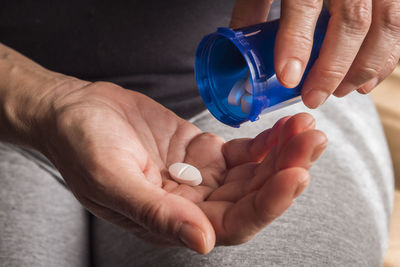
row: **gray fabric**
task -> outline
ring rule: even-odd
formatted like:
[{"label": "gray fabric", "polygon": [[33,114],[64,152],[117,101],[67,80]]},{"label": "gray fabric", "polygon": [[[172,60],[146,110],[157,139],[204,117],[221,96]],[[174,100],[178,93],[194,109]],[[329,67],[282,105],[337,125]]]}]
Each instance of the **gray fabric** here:
[{"label": "gray fabric", "polygon": [[11,145],[12,149],[19,153],[24,157],[35,162],[37,166],[41,168],[46,172],[56,179],[60,184],[66,188],[68,188],[64,180],[61,175],[52,163],[41,153],[35,150],[30,149],[18,146]]},{"label": "gray fabric", "polygon": [[[152,0],[109,1],[105,0],[40,0],[2,0],[0,11],[0,30],[1,42],[9,46],[51,70],[86,80],[95,81],[102,80],[117,83],[125,88],[141,92],[167,107],[182,117],[188,118],[205,109],[197,89],[194,77],[194,61],[197,45],[205,35],[216,31],[217,27],[228,26],[235,0],[193,0],[189,1],[177,0],[162,1]],[[280,0],[275,0],[270,15],[270,19],[278,19]]]},{"label": "gray fabric", "polygon": [[196,48],[203,36],[216,31],[217,27],[228,26],[235,0],[170,0],[166,1],[150,0],[111,1],[107,0],[40,0],[1,0],[0,17],[0,30],[1,42],[20,52],[48,69],[85,80],[114,82],[128,89],[142,92],[186,119],[205,109],[196,87],[193,73]]},{"label": "gray fabric", "polygon": [[267,20],[269,21],[273,20],[278,19],[280,18],[281,6],[281,0],[274,0],[272,4],[268,16]]},{"label": "gray fabric", "polygon": [[[317,118],[317,127],[326,133],[330,141],[327,150],[311,171],[312,180],[309,187],[287,212],[260,233],[256,238],[245,244],[231,247],[218,247],[207,256],[197,255],[185,248],[155,249],[125,232],[99,219],[93,221],[93,246],[95,265],[100,267],[107,266],[381,266],[388,241],[388,225],[391,215],[393,191],[393,171],[385,139],[374,107],[369,97],[353,94],[343,99],[331,98],[322,108],[310,112]],[[222,125],[205,112],[193,119],[194,123],[204,130],[219,134],[227,140],[245,136],[253,136],[272,125],[280,117],[305,111],[305,107],[300,103],[288,108],[265,115],[258,122],[246,124],[238,130]]]},{"label": "gray fabric", "polygon": [[[381,266],[387,243],[387,234],[391,208],[393,190],[392,169],[384,137],[374,108],[369,98],[354,94],[341,100],[331,99],[319,111],[311,111],[317,119],[317,127],[326,132],[330,140],[327,151],[312,169],[312,181],[309,188],[285,214],[265,229],[253,240],[243,245],[231,247],[219,247],[203,257],[183,248],[155,249],[125,232],[99,219],[95,219],[92,225],[92,247],[95,266],[285,266]],[[49,171],[39,165],[46,161],[34,152],[28,156],[19,148],[6,144],[0,144],[0,265],[9,266],[87,266],[89,257],[89,236],[87,216],[70,192],[54,179],[55,170]],[[194,122],[203,130],[215,132],[227,139],[244,136],[253,136],[271,125],[280,117],[306,110],[301,103],[263,116],[260,121],[245,125],[238,130],[224,126],[216,121],[206,112],[194,118]]]},{"label": "gray fabric", "polygon": [[0,143],[0,266],[74,266],[78,267],[88,266],[89,256],[88,214],[69,191],[62,185],[54,179],[55,169],[50,167],[46,168],[41,157],[37,153],[33,153],[31,157],[24,153],[22,149],[8,144]]}]

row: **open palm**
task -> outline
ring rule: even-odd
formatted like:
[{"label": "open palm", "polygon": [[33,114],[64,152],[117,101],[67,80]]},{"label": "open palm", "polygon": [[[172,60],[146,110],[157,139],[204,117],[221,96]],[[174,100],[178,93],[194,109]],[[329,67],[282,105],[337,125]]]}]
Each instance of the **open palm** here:
[{"label": "open palm", "polygon": [[[53,124],[54,134],[49,137],[43,151],[55,164],[78,200],[94,214],[123,227],[141,238],[159,245],[170,245],[183,244],[200,253],[208,253],[216,244],[226,245],[239,244],[247,241],[286,210],[306,186],[309,180],[308,169],[325,148],[327,140],[323,133],[314,129],[314,119],[305,113],[280,119],[274,127],[263,132],[253,139],[236,139],[226,143],[223,139],[210,133],[204,133],[194,126],[145,96],[108,83],[93,83],[60,97],[55,103]],[[185,162],[199,168],[204,181],[198,186],[193,187],[175,183],[167,172],[169,165],[176,162]]]}]

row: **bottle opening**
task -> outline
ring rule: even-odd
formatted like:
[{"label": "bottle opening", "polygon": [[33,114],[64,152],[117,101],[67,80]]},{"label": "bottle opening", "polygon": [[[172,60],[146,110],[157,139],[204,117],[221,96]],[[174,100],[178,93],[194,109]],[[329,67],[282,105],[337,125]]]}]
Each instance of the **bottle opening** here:
[{"label": "bottle opening", "polygon": [[249,114],[251,110],[252,100],[252,81],[249,72],[249,67],[243,55],[237,46],[228,38],[219,34],[215,34],[209,36],[199,48],[196,60],[196,77],[198,81],[199,89],[204,101],[212,114],[219,120],[232,126],[238,126],[245,121],[249,120]]}]

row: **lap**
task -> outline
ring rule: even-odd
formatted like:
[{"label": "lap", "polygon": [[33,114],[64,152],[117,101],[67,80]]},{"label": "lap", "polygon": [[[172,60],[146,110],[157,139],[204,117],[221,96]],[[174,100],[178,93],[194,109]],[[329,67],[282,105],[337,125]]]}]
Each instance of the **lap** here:
[{"label": "lap", "polygon": [[[342,100],[330,99],[322,108],[311,112],[316,117],[317,127],[325,132],[330,140],[327,150],[311,170],[312,180],[309,187],[296,201],[290,209],[246,244],[230,247],[217,247],[209,255],[198,255],[184,248],[161,249],[152,247],[120,229],[97,218],[91,223],[93,259],[96,266],[228,266],[246,266],[275,265],[296,266],[300,265],[373,266],[381,265],[387,243],[387,234],[390,215],[393,186],[391,164],[382,130],[375,110],[368,97],[353,95]],[[9,145],[0,143],[0,219],[1,223],[0,262],[8,266],[85,266],[88,262],[88,253],[89,242],[87,214],[70,192],[54,179],[57,172]],[[202,130],[214,132],[227,140],[247,136],[253,136],[272,125],[280,117],[305,111],[301,104],[265,115],[259,121],[245,125],[238,130],[222,125],[205,112],[193,120]]]},{"label": "lap", "polygon": [[89,260],[88,253],[89,244],[88,225],[88,215],[66,187],[55,179],[56,170],[43,160],[43,157],[17,147],[4,143],[0,143],[0,265],[9,266],[86,266]]},{"label": "lap", "polygon": [[[142,266],[266,266],[274,265],[295,266],[323,265],[336,266],[381,266],[387,243],[393,187],[393,177],[390,159],[385,140],[376,111],[369,97],[354,94],[344,99],[331,99],[321,108],[315,111],[308,111],[317,119],[317,128],[323,130],[330,140],[327,150],[311,170],[312,180],[308,189],[299,197],[291,208],[248,243],[231,247],[218,247],[207,255],[198,255],[184,248],[159,249],[146,244],[125,232],[99,219],[95,219],[92,225],[94,242],[93,247],[96,266],[123,266],[127,265]],[[246,124],[237,130],[220,124],[207,113],[201,114],[192,120],[203,130],[214,132],[227,140],[247,136],[254,136],[266,128],[271,127],[276,120],[283,116],[294,114],[306,110],[300,103],[291,107],[265,115],[258,122]]]}]

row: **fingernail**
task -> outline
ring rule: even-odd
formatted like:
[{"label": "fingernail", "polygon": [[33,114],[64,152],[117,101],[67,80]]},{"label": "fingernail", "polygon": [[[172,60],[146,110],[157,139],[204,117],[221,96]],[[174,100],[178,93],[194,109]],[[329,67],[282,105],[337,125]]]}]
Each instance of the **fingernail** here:
[{"label": "fingernail", "polygon": [[314,127],[316,123],[315,118],[311,116],[307,116],[307,117],[304,129],[302,130],[304,130]]},{"label": "fingernail", "polygon": [[307,93],[305,97],[305,101],[308,105],[309,108],[316,108],[323,104],[325,102],[329,95],[326,91],[318,90],[311,90],[311,91]]},{"label": "fingernail", "polygon": [[281,74],[281,79],[284,84],[285,87],[292,88],[296,87],[300,82],[302,77],[302,64],[299,60],[295,59],[289,59],[282,71]]},{"label": "fingernail", "polygon": [[297,188],[296,189],[293,194],[293,199],[295,199],[302,193],[309,183],[310,181],[308,171],[306,175],[300,179],[299,179]]},{"label": "fingernail", "polygon": [[317,160],[326,148],[327,146],[327,142],[324,143],[319,145],[315,148],[313,152],[310,160],[312,161],[310,162],[313,162]]},{"label": "fingernail", "polygon": [[379,78],[375,78],[371,80],[364,84],[361,88],[364,93],[368,93],[377,86],[379,82]]},{"label": "fingernail", "polygon": [[204,250],[206,246],[206,242],[204,233],[197,227],[191,225],[187,223],[184,223],[181,227],[180,231],[179,232],[179,237],[182,242],[189,248],[195,251],[200,252]]},{"label": "fingernail", "polygon": [[356,89],[358,88],[352,84],[348,82],[343,82],[343,83],[339,85],[333,93],[333,95],[339,98],[343,97],[350,93]]}]

